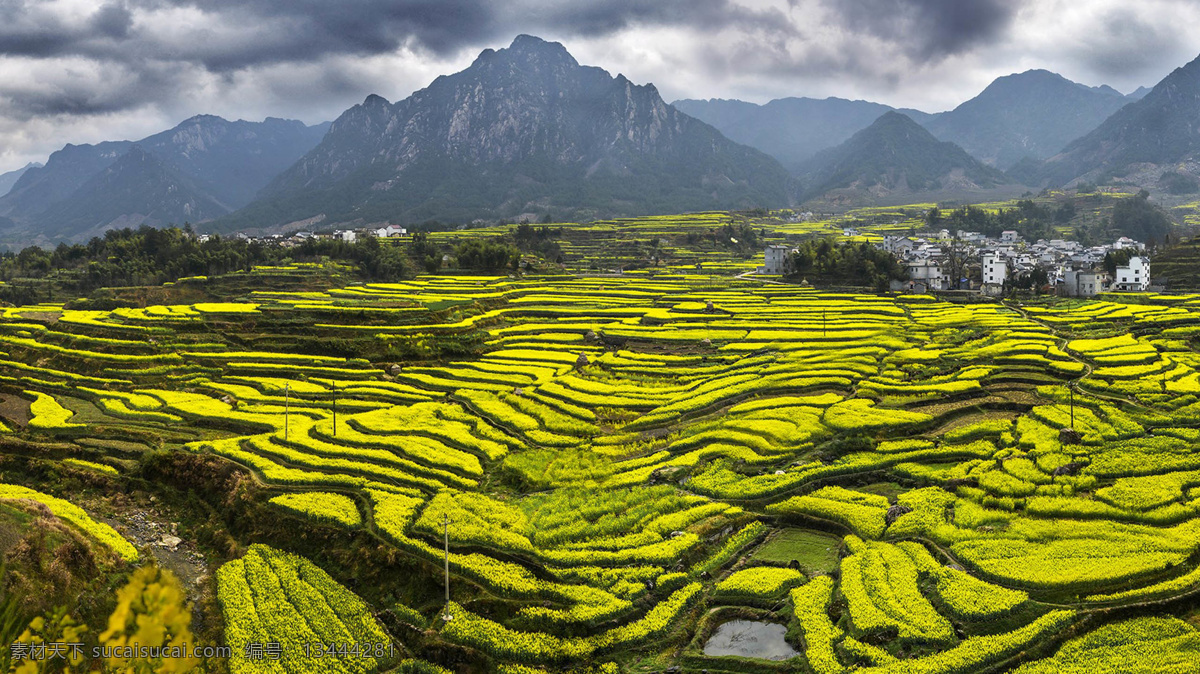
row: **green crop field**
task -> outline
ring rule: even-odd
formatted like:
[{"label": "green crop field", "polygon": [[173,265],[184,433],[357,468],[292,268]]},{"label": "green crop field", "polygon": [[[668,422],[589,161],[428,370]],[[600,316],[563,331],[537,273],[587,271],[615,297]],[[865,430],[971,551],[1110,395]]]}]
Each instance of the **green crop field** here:
[{"label": "green crop field", "polygon": [[[34,555],[17,522],[53,523],[54,545],[74,545],[77,596],[58,602],[103,639],[114,580],[153,560],[183,578],[197,642],[234,649],[204,662],[209,671],[272,672],[696,671],[911,672],[1200,672],[1200,297],[1116,294],[1089,301],[957,304],[926,296],[838,293],[714,274],[595,276],[423,276],[411,281],[288,291],[254,284],[255,275],[300,274],[296,266],[240,274],[243,292],[211,301],[86,310],[55,303],[5,309],[0,317],[0,550],[21,575],[52,564]],[[799,655],[779,662],[704,655],[704,640],[731,617],[782,623]],[[31,593],[13,609],[24,624],[57,608],[22,584],[5,589]],[[282,657],[258,657],[252,646],[278,644]]]}]

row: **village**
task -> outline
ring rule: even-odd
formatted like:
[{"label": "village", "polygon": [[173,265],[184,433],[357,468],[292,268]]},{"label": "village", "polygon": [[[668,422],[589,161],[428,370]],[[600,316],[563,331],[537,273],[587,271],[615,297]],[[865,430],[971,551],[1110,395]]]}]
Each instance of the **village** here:
[{"label": "village", "polygon": [[[1151,280],[1150,262],[1143,243],[1122,236],[1110,244],[1086,247],[1076,241],[1059,239],[1026,241],[1014,230],[1005,231],[997,238],[971,231],[943,229],[935,232],[919,232],[912,236],[884,236],[876,247],[891,254],[907,268],[908,281],[894,281],[890,290],[915,292],[940,291],[972,291],[991,296],[1000,296],[1019,288],[1074,297],[1090,297],[1106,291],[1138,292],[1166,290],[1164,283]],[[766,246],[760,274],[783,275],[789,272],[790,247],[782,245]],[[1112,268],[1106,268],[1106,259]]]}]

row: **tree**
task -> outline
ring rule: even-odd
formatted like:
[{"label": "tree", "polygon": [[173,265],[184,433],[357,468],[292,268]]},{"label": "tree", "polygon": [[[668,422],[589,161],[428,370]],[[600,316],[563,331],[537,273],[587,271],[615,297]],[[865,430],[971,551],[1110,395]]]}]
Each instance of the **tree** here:
[{"label": "tree", "polygon": [[1114,204],[1111,221],[1112,228],[1121,234],[1140,241],[1146,241],[1152,238],[1161,239],[1170,232],[1173,226],[1166,213],[1149,202],[1149,192],[1142,190],[1135,197],[1119,199]]},{"label": "tree", "polygon": [[879,290],[887,290],[890,281],[907,279],[907,272],[893,256],[867,243],[834,243],[827,239],[806,240],[791,254],[789,279],[806,278],[816,283],[843,285],[869,286]]},{"label": "tree", "polygon": [[1103,262],[1103,266],[1110,276],[1115,275],[1117,267],[1127,265],[1131,257],[1138,255],[1137,251],[1130,249],[1122,249],[1106,252]]},{"label": "tree", "polygon": [[493,239],[472,238],[462,243],[456,248],[455,256],[460,268],[491,272],[497,272],[507,268],[515,269],[520,259],[521,251],[497,237]]}]

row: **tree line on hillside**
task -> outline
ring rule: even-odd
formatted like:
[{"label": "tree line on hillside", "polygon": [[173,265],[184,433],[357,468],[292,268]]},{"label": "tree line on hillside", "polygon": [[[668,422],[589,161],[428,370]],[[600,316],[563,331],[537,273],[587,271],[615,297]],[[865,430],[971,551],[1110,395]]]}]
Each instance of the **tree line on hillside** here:
[{"label": "tree line on hillside", "polygon": [[935,207],[926,213],[926,223],[933,228],[945,228],[955,231],[960,230],[978,232],[990,237],[997,237],[1004,231],[1016,231],[1024,238],[1031,240],[1056,238],[1055,226],[1066,225],[1076,214],[1075,206],[1069,201],[1055,208],[1026,199],[1017,202],[1014,208],[1002,208],[992,212],[976,206],[965,206],[955,209],[947,214]]},{"label": "tree line on hillside", "polygon": [[[189,227],[115,229],[81,244],[62,243],[52,249],[30,246],[20,251],[0,253],[0,301],[22,304],[53,299],[54,288],[68,295],[84,295],[100,287],[155,285],[189,276],[214,276],[249,270],[258,265],[333,260],[354,266],[358,277],[367,282],[388,282],[413,278],[418,272],[434,273],[443,267],[445,254],[451,254],[454,268],[493,273],[517,269],[522,254],[531,254],[550,262],[561,262],[561,228],[521,225],[504,236],[467,239],[451,249],[431,240],[423,230],[402,243],[365,236],[353,242],[330,238],[306,238],[292,246],[216,235],[201,241]],[[439,223],[425,223],[431,231],[440,230]]]},{"label": "tree line on hillside", "polygon": [[[1060,238],[1058,228],[1070,225],[1079,213],[1074,201],[1065,201],[1056,206],[1041,204],[1029,199],[1017,201],[1014,207],[997,209],[993,212],[976,206],[963,206],[947,213],[936,207],[926,213],[926,223],[929,227],[978,232],[991,237],[996,237],[1006,230],[1016,231],[1025,240]],[[1109,241],[1118,236],[1125,236],[1152,245],[1167,241],[1173,226],[1167,213],[1149,201],[1149,192],[1143,190],[1134,196],[1115,199],[1107,225],[1089,228],[1079,223],[1075,228],[1075,238],[1085,245],[1093,245]]]},{"label": "tree line on hillside", "polygon": [[201,242],[188,228],[143,228],[111,230],[82,244],[60,244],[53,250],[32,246],[15,253],[7,252],[0,256],[0,300],[17,304],[54,298],[29,296],[32,285],[20,281],[52,278],[67,293],[81,295],[104,286],[155,285],[189,276],[213,276],[289,261],[315,261],[334,259],[355,265],[364,280],[383,282],[399,280],[415,276],[415,267],[404,248],[385,244],[374,238],[367,238],[351,243],[333,239],[308,239],[291,248],[253,241],[215,236]]}]

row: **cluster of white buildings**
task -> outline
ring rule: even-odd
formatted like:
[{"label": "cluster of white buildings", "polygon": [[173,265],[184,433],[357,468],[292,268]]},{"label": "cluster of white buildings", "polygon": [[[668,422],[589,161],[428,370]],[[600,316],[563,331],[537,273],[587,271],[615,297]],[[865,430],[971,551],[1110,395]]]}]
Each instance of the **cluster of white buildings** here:
[{"label": "cluster of white buildings", "polygon": [[[1076,241],[1056,239],[1027,242],[1015,231],[1005,231],[998,237],[990,237],[980,233],[959,230],[954,237],[948,229],[912,237],[886,236],[879,246],[894,255],[907,266],[910,278],[906,289],[920,291],[929,290],[974,289],[990,295],[1002,294],[1006,285],[1014,279],[1038,269],[1045,271],[1049,285],[1059,293],[1070,296],[1091,296],[1104,291],[1145,291],[1151,288],[1149,259],[1141,255],[1145,245],[1123,236],[1111,244],[1087,247]],[[1102,265],[1107,253],[1128,249],[1135,254],[1110,277]],[[976,263],[979,269],[978,277],[973,273]]]},{"label": "cluster of white buildings", "polygon": [[[297,245],[308,239],[333,239],[340,240],[346,243],[354,243],[364,237],[391,238],[400,238],[408,236],[407,228],[390,224],[384,227],[371,227],[355,230],[344,230],[340,229],[329,232],[298,231],[289,235],[275,234],[255,238],[239,231],[236,235],[239,239],[270,243],[286,247]],[[204,234],[197,239],[201,242],[206,241],[210,235]]]}]

